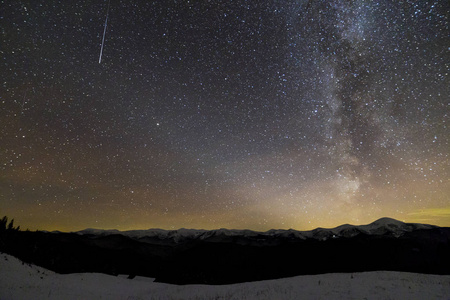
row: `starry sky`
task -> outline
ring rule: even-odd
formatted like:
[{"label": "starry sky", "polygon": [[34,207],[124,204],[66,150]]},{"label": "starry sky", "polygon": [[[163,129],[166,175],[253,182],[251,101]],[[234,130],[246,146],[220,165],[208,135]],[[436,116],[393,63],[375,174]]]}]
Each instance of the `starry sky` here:
[{"label": "starry sky", "polygon": [[404,221],[450,226],[449,101],[449,1],[291,0],[193,0],[141,1],[134,0],[26,1],[2,1],[0,11],[1,33],[0,54],[0,213],[14,219],[24,229],[75,231],[89,227],[127,229],[226,228],[264,230],[275,228],[306,230],[343,224],[366,224],[386,215]]}]

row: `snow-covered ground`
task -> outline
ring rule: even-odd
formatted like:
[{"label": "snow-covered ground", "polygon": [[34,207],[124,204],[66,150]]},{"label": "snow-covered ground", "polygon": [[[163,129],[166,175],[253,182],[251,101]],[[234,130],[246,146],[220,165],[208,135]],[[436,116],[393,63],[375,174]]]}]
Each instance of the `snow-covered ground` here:
[{"label": "snow-covered ground", "polygon": [[9,255],[0,253],[0,299],[127,299],[244,299],[419,299],[450,299],[450,276],[443,276],[396,272],[370,272],[347,274],[330,274],[303,276],[283,279],[218,286],[198,285],[192,285],[180,286],[153,282],[152,279],[140,277],[128,280],[125,275],[116,277],[95,273],[61,275],[36,266],[24,264],[19,260]]}]

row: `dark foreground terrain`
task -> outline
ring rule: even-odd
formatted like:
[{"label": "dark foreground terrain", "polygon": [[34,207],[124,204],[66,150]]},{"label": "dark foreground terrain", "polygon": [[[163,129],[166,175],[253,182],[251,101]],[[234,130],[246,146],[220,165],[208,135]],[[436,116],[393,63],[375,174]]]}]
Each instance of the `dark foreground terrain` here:
[{"label": "dark foreground terrain", "polygon": [[110,274],[129,274],[131,278],[137,275],[157,278],[156,281],[179,284],[203,283],[208,284],[224,284],[271,279],[310,274],[371,271],[382,270],[437,274],[450,274],[450,228],[412,224],[405,224],[398,221],[387,219],[363,226],[344,225],[334,229],[318,229],[304,233],[291,230],[287,231],[281,230],[263,233],[247,231],[218,230],[214,231],[168,231],[163,234],[152,231],[129,234],[116,231],[86,231],[71,233],[7,230],[0,234],[0,251],[13,255],[26,262],[35,264],[60,273],[95,272]]}]

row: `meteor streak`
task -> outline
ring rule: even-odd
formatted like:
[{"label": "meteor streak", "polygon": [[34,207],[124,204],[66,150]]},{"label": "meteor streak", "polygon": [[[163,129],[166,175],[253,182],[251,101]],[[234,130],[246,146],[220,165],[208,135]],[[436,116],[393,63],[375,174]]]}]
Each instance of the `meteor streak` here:
[{"label": "meteor streak", "polygon": [[107,27],[107,23],[109,14],[110,0],[108,2],[107,12],[104,27],[103,37],[102,40],[100,54],[99,59],[99,63],[101,63],[102,56],[104,44],[106,32]]}]

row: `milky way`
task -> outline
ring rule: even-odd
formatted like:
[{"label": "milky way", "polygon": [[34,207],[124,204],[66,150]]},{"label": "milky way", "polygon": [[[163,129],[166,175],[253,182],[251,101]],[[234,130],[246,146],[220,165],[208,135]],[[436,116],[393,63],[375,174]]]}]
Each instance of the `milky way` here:
[{"label": "milky way", "polygon": [[98,54],[104,25],[106,1],[48,1],[42,2],[2,1],[1,26],[0,152],[0,213],[16,220],[25,229],[76,230],[88,227],[128,229],[145,228],[247,228],[257,230],[276,228],[310,229],[317,226],[328,227],[344,223],[363,224],[385,216],[407,221],[450,226],[449,137],[447,126],[449,119],[449,1],[277,1],[128,1],[112,0],[107,15],[108,28],[100,64]]}]

